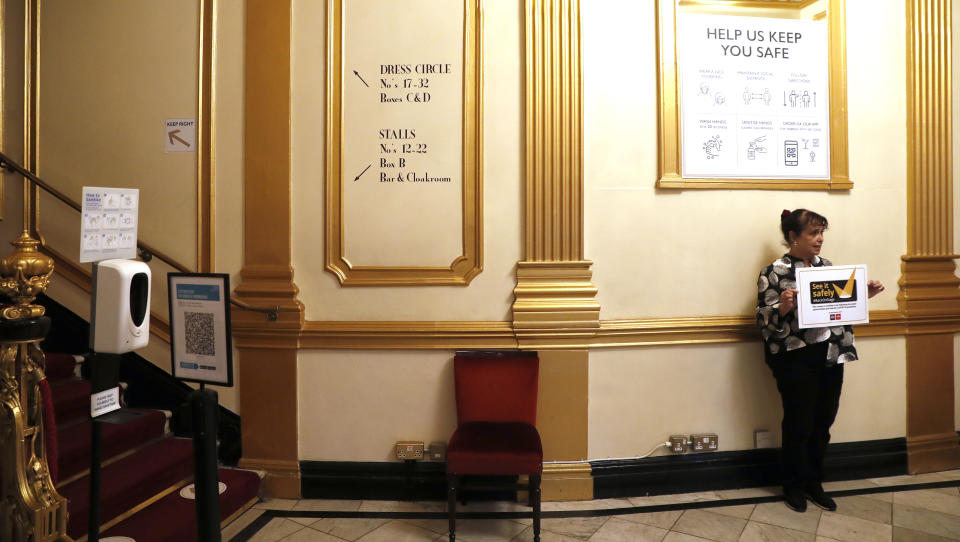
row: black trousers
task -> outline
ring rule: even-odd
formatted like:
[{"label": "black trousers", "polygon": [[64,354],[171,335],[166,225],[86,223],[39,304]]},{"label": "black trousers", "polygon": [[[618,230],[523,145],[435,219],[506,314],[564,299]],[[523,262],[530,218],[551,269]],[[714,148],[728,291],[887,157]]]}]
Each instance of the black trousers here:
[{"label": "black trousers", "polygon": [[830,438],[829,430],[835,420],[838,409],[843,379],[843,364],[827,366],[826,361],[827,342],[823,342],[775,355],[768,355],[766,359],[775,376],[783,407],[782,436],[782,482],[785,490],[807,488],[821,483],[823,479],[823,463],[825,451]]}]

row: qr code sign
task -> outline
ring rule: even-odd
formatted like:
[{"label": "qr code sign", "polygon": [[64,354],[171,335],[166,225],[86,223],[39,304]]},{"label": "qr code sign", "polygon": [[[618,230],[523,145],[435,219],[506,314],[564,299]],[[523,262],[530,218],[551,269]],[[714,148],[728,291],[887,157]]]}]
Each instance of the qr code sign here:
[{"label": "qr code sign", "polygon": [[215,355],[215,345],[214,316],[212,313],[200,312],[185,312],[185,331],[186,353],[209,356]]}]

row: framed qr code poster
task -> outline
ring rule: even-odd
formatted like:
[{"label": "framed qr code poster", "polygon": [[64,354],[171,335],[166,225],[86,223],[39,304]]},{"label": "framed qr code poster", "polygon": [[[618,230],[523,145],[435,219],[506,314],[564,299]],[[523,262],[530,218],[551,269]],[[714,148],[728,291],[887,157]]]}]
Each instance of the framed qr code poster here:
[{"label": "framed qr code poster", "polygon": [[230,315],[228,308],[229,296],[229,274],[168,273],[168,292],[170,323],[172,374],[179,380],[233,387],[232,349]]}]

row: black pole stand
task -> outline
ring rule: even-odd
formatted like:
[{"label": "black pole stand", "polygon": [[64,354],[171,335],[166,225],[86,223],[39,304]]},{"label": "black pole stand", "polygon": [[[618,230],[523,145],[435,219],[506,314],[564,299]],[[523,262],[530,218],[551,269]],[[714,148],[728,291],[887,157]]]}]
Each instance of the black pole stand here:
[{"label": "black pole stand", "polygon": [[[99,542],[102,451],[102,423],[118,423],[107,417],[114,413],[108,413],[91,419],[91,445],[90,468],[88,542]],[[90,370],[91,387],[93,393],[109,390],[119,385],[119,370],[120,356],[115,354],[94,354],[89,361],[91,365]]]},{"label": "black pole stand", "polygon": [[[104,414],[91,419],[91,449],[88,526],[88,542],[99,542],[102,456],[102,427],[104,423],[123,425],[141,417],[144,414],[122,408]],[[109,390],[119,386],[119,368],[122,357],[120,354],[111,354],[95,353],[88,360],[90,367],[90,379],[93,393]]]},{"label": "black pole stand", "polygon": [[221,542],[220,528],[219,489],[217,458],[218,394],[213,390],[207,390],[201,382],[200,389],[190,393],[189,399],[192,413],[193,441],[195,473],[194,477],[198,536],[199,542]]},{"label": "black pole stand", "polygon": [[100,498],[101,490],[102,436],[102,425],[95,417],[91,421],[91,454],[90,475],[88,521],[88,542],[98,542],[99,538]]}]

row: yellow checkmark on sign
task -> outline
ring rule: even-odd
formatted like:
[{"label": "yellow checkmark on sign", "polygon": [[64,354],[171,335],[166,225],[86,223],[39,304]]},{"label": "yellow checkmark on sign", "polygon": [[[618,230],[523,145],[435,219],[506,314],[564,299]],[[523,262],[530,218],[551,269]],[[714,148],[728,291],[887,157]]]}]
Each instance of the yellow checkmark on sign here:
[{"label": "yellow checkmark on sign", "polygon": [[852,296],[855,283],[854,276],[855,278],[856,269],[854,269],[850,277],[847,281],[842,289],[837,286],[838,285],[833,285],[837,293],[839,298],[843,299],[848,298]]}]

